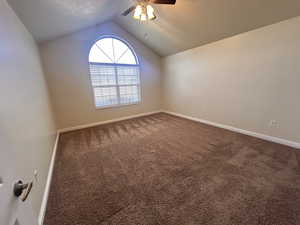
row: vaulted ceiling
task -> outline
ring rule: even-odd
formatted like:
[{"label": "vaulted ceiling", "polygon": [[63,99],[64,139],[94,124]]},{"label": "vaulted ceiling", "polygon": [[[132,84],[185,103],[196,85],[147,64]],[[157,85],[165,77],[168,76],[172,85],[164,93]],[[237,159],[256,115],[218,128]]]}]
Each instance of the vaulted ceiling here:
[{"label": "vaulted ceiling", "polygon": [[102,23],[108,20],[112,20],[134,35],[157,53],[162,56],[173,54],[181,51],[228,37],[300,15],[300,0],[177,0],[176,6],[162,5],[154,5],[158,18],[154,21],[141,24],[130,16],[124,17],[119,15],[134,2],[130,0],[21,0],[8,0],[8,2],[18,15],[37,41],[41,42],[54,39],[60,36],[97,24]]}]

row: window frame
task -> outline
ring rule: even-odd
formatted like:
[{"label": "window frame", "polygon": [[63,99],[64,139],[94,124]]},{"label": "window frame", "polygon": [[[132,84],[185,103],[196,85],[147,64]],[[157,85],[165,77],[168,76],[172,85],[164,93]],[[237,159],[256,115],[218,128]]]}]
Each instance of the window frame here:
[{"label": "window frame", "polygon": [[[142,102],[141,83],[140,66],[138,58],[135,52],[129,43],[125,40],[119,37],[112,35],[102,35],[101,37],[95,40],[92,44],[89,49],[88,59],[89,71],[89,76],[90,84],[92,88],[93,97],[94,101],[94,105],[97,110],[121,107],[125,106],[136,105],[141,104]],[[116,39],[120,41],[127,46],[135,58],[136,64],[132,64],[112,63],[106,63],[90,62],[89,59],[90,52],[93,46],[99,41],[106,38],[109,38]],[[90,63],[94,64],[105,65],[113,66],[115,71],[115,73],[116,85],[101,85],[93,86],[92,80],[92,76],[90,68]],[[102,87],[116,87],[118,102],[119,103],[111,105],[103,106],[97,106],[96,102],[95,88],[98,88],[97,87],[101,88]],[[137,84],[118,85],[118,76],[116,71],[118,66],[138,67],[138,77],[139,83]],[[138,91],[138,95],[139,101],[131,103],[126,103],[124,104],[120,103],[120,87],[128,87],[131,86],[137,86]]]}]

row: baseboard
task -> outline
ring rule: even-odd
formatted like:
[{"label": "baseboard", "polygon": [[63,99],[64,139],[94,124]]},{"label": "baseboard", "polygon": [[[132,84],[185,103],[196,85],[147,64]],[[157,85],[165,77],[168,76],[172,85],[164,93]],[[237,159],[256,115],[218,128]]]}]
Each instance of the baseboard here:
[{"label": "baseboard", "polygon": [[291,147],[295,148],[300,149],[300,143],[291,141],[284,139],[276,137],[258,133],[234,127],[228,125],[224,125],[219,123],[212,122],[207,120],[197,118],[188,116],[182,114],[169,111],[162,110],[162,112],[187,119],[195,121],[213,126],[221,128],[239,133],[251,136],[265,140],[273,142]]},{"label": "baseboard", "polygon": [[57,131],[56,139],[54,145],[51,159],[49,168],[48,173],[45,189],[42,202],[40,211],[38,219],[38,223],[39,225],[43,225],[44,218],[46,210],[47,204],[50,188],[52,177],[54,166],[57,149],[58,145],[59,137],[60,133],[58,132]]},{"label": "baseboard", "polygon": [[93,123],[76,126],[67,128],[59,129],[58,132],[61,133],[77,130],[78,130],[82,129],[96,126],[109,123],[116,122],[129,119],[135,118],[139,117],[144,116],[155,114],[163,111],[161,110],[156,110],[158,111],[153,111],[145,113],[137,114],[125,117],[121,117],[116,119],[102,121]]}]

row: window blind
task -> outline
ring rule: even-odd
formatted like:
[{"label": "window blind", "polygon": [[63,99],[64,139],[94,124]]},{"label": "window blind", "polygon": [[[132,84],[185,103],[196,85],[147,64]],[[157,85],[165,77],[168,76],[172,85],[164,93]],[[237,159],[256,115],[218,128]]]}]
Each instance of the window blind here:
[{"label": "window blind", "polygon": [[94,93],[95,101],[96,108],[114,106],[120,105],[133,104],[140,102],[140,94],[139,65],[129,65],[100,63],[96,63],[90,62],[90,71],[91,81]]}]

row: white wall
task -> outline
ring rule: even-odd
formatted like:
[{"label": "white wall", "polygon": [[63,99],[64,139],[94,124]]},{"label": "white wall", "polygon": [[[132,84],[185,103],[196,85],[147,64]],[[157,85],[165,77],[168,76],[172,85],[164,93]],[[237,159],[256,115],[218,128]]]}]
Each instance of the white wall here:
[{"label": "white wall", "polygon": [[[163,93],[164,99],[163,108],[167,110],[198,118],[268,135],[282,138],[292,141],[300,142],[300,106],[299,102],[300,92],[300,17],[288,20],[249,32],[163,58]],[[278,127],[269,127],[270,120],[278,120]]]},{"label": "white wall", "polygon": [[[46,85],[40,61],[38,49],[32,37],[14,13],[7,4],[5,0],[0,0],[0,165],[0,177],[6,172],[11,176],[15,170],[17,176],[12,179],[21,179],[25,182],[33,180],[34,169],[38,169],[38,182],[34,183],[34,186],[26,204],[31,204],[35,215],[37,216],[39,212],[44,190],[55,137],[55,128]],[[3,178],[4,185],[8,185],[12,192],[11,177],[5,176]],[[10,158],[12,162],[8,163]],[[12,160],[9,156],[13,156]],[[7,196],[0,196],[2,198]]]},{"label": "white wall", "polygon": [[[40,50],[46,75],[54,105],[54,108],[59,128],[65,128],[118,118],[121,117],[158,110],[161,108],[161,79],[160,74],[161,58],[131,35],[112,22],[109,22],[104,24],[80,31],[57,39],[53,41],[44,42],[40,46]],[[141,80],[142,104],[106,109],[96,109],[94,105],[93,91],[90,82],[88,60],[89,51],[94,42],[99,39],[103,35],[116,35],[126,40],[134,49],[139,59],[141,67]]]}]

